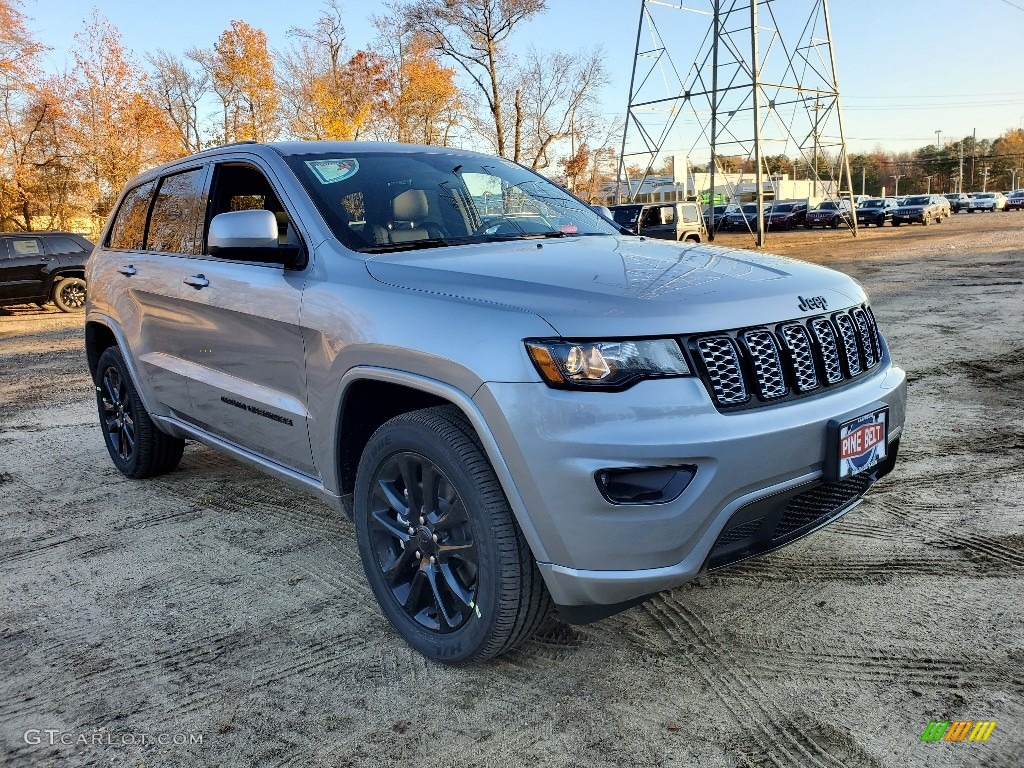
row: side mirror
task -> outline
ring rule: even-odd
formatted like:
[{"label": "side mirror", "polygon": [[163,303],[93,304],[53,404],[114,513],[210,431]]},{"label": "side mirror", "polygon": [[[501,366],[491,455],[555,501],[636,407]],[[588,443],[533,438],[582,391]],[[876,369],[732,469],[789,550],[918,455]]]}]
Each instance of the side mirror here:
[{"label": "side mirror", "polygon": [[300,269],[306,265],[301,245],[280,245],[277,218],[273,212],[260,209],[228,212],[216,215],[210,223],[207,244],[210,255],[242,261],[280,264],[289,269]]}]

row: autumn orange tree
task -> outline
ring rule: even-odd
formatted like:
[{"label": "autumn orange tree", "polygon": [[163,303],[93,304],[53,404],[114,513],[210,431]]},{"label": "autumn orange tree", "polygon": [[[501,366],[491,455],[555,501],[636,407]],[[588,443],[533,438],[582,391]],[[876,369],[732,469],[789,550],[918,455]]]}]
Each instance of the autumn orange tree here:
[{"label": "autumn orange tree", "polygon": [[386,85],[384,78],[385,62],[373,52],[358,51],[350,57],[346,55],[345,36],[340,7],[334,0],[330,0],[313,28],[291,28],[288,34],[298,42],[282,55],[279,77],[288,119],[288,131],[296,138],[306,140],[352,140],[360,137],[381,103],[381,93]]},{"label": "autumn orange tree", "polygon": [[280,132],[280,96],[274,74],[274,58],[268,48],[266,33],[240,20],[232,20],[229,29],[223,30],[212,50],[192,49],[186,54],[202,66],[209,76],[213,91],[221,101],[223,120],[220,141],[224,143],[249,140],[258,141],[272,141]]},{"label": "autumn orange tree", "polygon": [[430,38],[419,30],[395,7],[389,7],[387,15],[372,17],[379,34],[374,47],[387,64],[383,79],[384,87],[379,112],[372,133],[378,139],[410,143],[448,145],[463,113],[463,104],[454,69],[442,65],[435,54]]},{"label": "autumn orange tree", "polygon": [[68,79],[66,90],[69,114],[68,127],[76,158],[82,169],[82,182],[89,200],[89,214],[95,218],[96,229],[105,217],[128,180],[143,170],[178,155],[177,140],[163,113],[150,99],[146,90],[146,75],[140,66],[122,46],[120,32],[94,10],[92,19],[83,30],[75,35],[75,46],[72,52],[76,67]]},{"label": "autumn orange tree", "polygon": [[39,96],[36,81],[40,74],[36,59],[44,49],[30,34],[20,4],[14,0],[0,0],[0,115],[2,135],[0,141],[0,230],[32,229],[34,220],[36,176],[34,163],[42,140],[43,126],[48,116],[48,109],[34,109]]}]

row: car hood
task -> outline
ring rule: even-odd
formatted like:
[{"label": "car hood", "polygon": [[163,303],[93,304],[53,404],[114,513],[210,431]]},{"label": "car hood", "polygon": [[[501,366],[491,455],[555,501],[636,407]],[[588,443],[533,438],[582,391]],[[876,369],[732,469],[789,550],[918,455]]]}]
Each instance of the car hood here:
[{"label": "car hood", "polygon": [[684,245],[633,237],[595,236],[556,240],[492,243],[373,255],[365,262],[371,277],[390,286],[530,312],[542,317],[562,336],[618,337],[689,333],[741,327],[803,316],[802,298],[822,297],[830,311],[867,300],[858,283],[842,273],[784,257],[707,245]]}]

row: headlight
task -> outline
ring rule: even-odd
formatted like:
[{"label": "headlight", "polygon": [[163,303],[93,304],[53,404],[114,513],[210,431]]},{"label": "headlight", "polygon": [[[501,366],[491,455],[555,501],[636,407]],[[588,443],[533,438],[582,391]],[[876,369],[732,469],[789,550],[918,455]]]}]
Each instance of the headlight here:
[{"label": "headlight", "polygon": [[690,375],[691,370],[677,341],[673,339],[656,339],[629,341],[601,341],[529,340],[525,342],[529,354],[538,371],[548,385],[557,388],[583,388],[621,390],[642,379],[674,377]]}]

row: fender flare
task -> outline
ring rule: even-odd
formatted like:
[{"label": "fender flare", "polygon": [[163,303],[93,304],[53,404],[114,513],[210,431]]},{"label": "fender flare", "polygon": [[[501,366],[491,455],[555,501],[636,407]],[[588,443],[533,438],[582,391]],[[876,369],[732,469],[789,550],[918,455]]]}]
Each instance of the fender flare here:
[{"label": "fender flare", "polygon": [[373,366],[355,366],[347,371],[341,381],[341,397],[336,408],[334,446],[340,445],[342,424],[341,409],[345,399],[345,394],[354,382],[368,379],[402,385],[434,395],[457,406],[473,427],[489,460],[519,525],[537,561],[544,562],[548,560],[546,552],[524,502],[519,493],[507,464],[494,437],[481,412],[470,395],[441,381],[404,371]]}]

